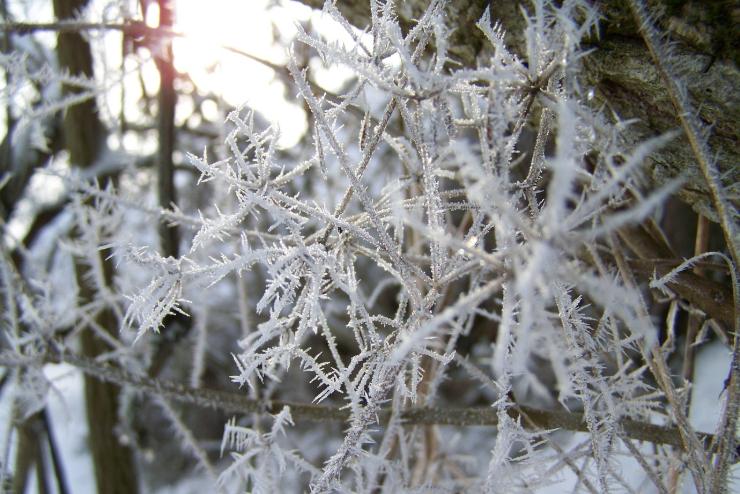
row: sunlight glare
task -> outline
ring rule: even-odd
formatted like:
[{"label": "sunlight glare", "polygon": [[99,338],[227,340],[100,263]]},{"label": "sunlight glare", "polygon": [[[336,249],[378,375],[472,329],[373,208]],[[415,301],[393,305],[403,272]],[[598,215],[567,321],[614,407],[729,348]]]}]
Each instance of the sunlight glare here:
[{"label": "sunlight glare", "polygon": [[213,0],[206,2],[199,0],[178,0],[175,8],[176,18],[174,29],[185,36],[174,38],[173,45],[175,65],[178,72],[187,73],[201,90],[214,92],[235,108],[245,103],[281,129],[279,146],[285,148],[296,144],[307,129],[306,117],[302,109],[287,99],[295,100],[293,95],[286,95],[283,84],[276,81],[274,71],[258,62],[228,50],[228,46],[274,63],[284,64],[286,60],[284,47],[276,43],[267,0]]}]

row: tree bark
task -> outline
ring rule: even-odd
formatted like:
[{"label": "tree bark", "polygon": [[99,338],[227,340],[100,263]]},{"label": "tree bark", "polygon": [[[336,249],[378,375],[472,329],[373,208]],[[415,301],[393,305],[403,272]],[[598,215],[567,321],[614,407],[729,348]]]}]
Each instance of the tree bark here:
[{"label": "tree bark", "polygon": [[[101,148],[101,138],[103,134],[103,128],[97,113],[96,99],[91,98],[66,109],[64,117],[64,126],[63,130],[65,146],[68,150],[72,164],[83,167],[88,167],[94,162]],[[89,44],[79,33],[71,32],[63,32],[58,35],[57,51],[60,67],[68,71],[72,75],[88,77],[93,77],[93,63],[91,50]],[[57,18],[61,19],[74,18],[86,5],[88,0],[54,0],[54,11]],[[69,92],[75,90],[67,87],[65,91]]]},{"label": "tree bark", "polygon": [[[740,92],[739,49],[732,30],[740,11],[727,0],[708,2],[679,0],[665,3],[649,2],[654,13],[662,13],[660,27],[674,43],[674,58],[684,70],[682,75],[699,116],[710,129],[709,145],[713,152],[725,186],[731,190],[740,180],[740,167],[736,166],[740,157]],[[621,0],[604,0],[597,5],[602,17],[599,34],[594,33],[583,48],[592,50],[583,60],[582,85],[585,90],[594,89],[594,104],[614,112],[621,120],[636,119],[625,135],[632,144],[680,127],[668,95],[628,9]],[[532,9],[529,1],[487,0],[454,0],[447,4],[447,21],[454,30],[449,42],[451,54],[464,66],[474,67],[477,59],[490,55],[490,48],[475,24],[486,8],[490,8],[492,21],[500,23],[506,33],[506,43],[516,54],[525,54],[523,9]],[[687,181],[677,195],[698,213],[717,221],[708,188],[686,140],[679,137],[651,156],[646,166],[646,177],[652,186],[658,186],[679,175],[684,175]],[[337,0],[337,7],[350,22],[361,29],[370,23],[370,12],[367,2]],[[394,0],[401,27],[411,27],[429,3],[428,0]],[[299,0],[310,7],[321,8],[325,0]],[[733,206],[739,206],[736,192]]]},{"label": "tree bark", "polygon": [[[93,376],[85,376],[85,395],[89,434],[89,444],[93,461],[98,493],[138,493],[138,482],[131,450],[120,442],[115,431],[117,423],[119,387],[113,384],[104,382]],[[81,167],[89,167],[95,162],[102,148],[103,126],[98,116],[96,103],[94,98],[66,109],[63,127],[64,140],[72,164]],[[58,38],[57,51],[61,68],[73,75],[93,76],[93,62],[90,46],[79,33],[61,33]],[[84,305],[93,301],[98,295],[89,275],[90,268],[83,260],[78,260],[76,270],[78,284],[80,288],[80,303]],[[54,0],[55,15],[60,19],[73,17],[86,6],[88,0]],[[93,358],[109,348],[90,330],[81,332],[81,344],[84,354]],[[114,336],[118,325],[115,315],[108,309],[103,309],[97,317],[95,322]],[[100,252],[101,261],[106,272],[106,282],[111,283],[114,270],[105,252]]]}]

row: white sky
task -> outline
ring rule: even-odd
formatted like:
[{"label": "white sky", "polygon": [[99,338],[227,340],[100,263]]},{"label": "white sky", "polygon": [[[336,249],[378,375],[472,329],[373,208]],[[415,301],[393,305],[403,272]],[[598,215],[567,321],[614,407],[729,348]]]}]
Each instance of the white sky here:
[{"label": "white sky", "polygon": [[[226,47],[234,48],[276,64],[285,65],[287,61],[286,47],[296,34],[296,23],[310,21],[328,37],[343,39],[341,28],[300,3],[285,1],[269,7],[277,2],[266,0],[177,0],[175,30],[186,36],[174,40],[175,65],[178,71],[187,72],[198,87],[216,92],[228,103],[234,107],[244,104],[259,112],[270,121],[278,125],[281,131],[280,147],[289,147],[298,141],[307,128],[306,117],[295,95],[288,92],[283,84],[275,79],[273,69],[230,51]],[[330,71],[319,70],[317,75],[321,83],[330,89],[338,88],[347,76],[347,72],[337,68]]]},{"label": "white sky", "polygon": [[[223,122],[229,110],[245,105],[255,110],[280,129],[279,147],[289,148],[298,142],[307,129],[307,117],[297,97],[276,78],[273,70],[262,64],[228,49],[233,48],[278,65],[287,64],[287,49],[296,33],[296,24],[308,22],[328,38],[347,42],[350,38],[336,23],[300,3],[287,0],[175,0],[175,31],[182,34],[173,40],[176,70],[191,77],[199,92],[216,94],[229,107],[221,115],[210,99],[201,108],[205,116],[217,124]],[[140,66],[140,61],[128,58],[122,66],[121,34],[117,31],[89,31],[88,36],[95,55],[95,75],[101,81],[106,80],[105,96],[97,98],[101,114],[109,123],[120,120],[122,105],[127,121],[141,121],[141,91],[139,70],[147,92],[151,96],[158,94],[159,76],[151,59]],[[95,22],[117,23],[138,11],[135,0],[93,0],[84,18]],[[136,155],[151,154],[156,151],[156,140],[153,135],[132,131],[121,135],[111,134],[108,139],[112,149],[126,151]],[[35,22],[53,22],[53,11],[49,2],[10,0],[9,7],[15,20]],[[338,90],[350,75],[347,69],[334,68],[327,70],[312,63],[313,77],[328,90]],[[189,98],[180,98],[176,114],[178,125],[193,112],[192,103]],[[58,192],[46,179],[40,188],[47,200],[53,200]],[[33,35],[52,47],[56,39],[53,33],[43,32]],[[147,21],[152,26],[159,25],[156,4],[151,4]],[[19,236],[24,227],[17,220],[11,224],[11,231]],[[5,113],[0,111],[0,134],[5,132]],[[28,42],[30,37],[16,37],[16,42]],[[0,88],[4,86],[4,78],[0,78]]]},{"label": "white sky", "polygon": [[[285,39],[291,39],[295,33],[294,22],[309,20],[311,10],[295,4],[287,8],[274,8],[268,11],[266,0],[211,0],[206,2],[199,0],[177,0],[175,31],[183,33],[186,37],[174,39],[173,45],[176,70],[188,73],[198,88],[210,90],[220,95],[226,102],[235,107],[245,103],[279,126],[282,133],[281,146],[288,147],[296,143],[307,128],[306,116],[299,106],[288,101],[295,99],[286,93],[283,84],[275,80],[273,70],[259,63],[225,49],[231,47],[277,64],[285,64],[287,60],[284,47],[276,44],[275,34]],[[273,34],[273,19],[278,28]]]},{"label": "white sky", "polygon": [[[175,31],[185,36],[174,38],[175,65],[178,71],[188,74],[199,90],[216,93],[231,107],[247,105],[281,128],[280,147],[290,147],[298,141],[307,128],[306,116],[297,100],[274,75],[270,68],[227,49],[234,48],[281,66],[287,62],[286,48],[296,34],[296,23],[308,21],[324,35],[331,39],[347,41],[348,37],[338,25],[326,17],[300,3],[287,0],[175,0]],[[118,31],[89,31],[88,35],[96,55],[95,71],[98,78],[111,77],[120,81],[121,57],[121,37]],[[136,15],[136,0],[93,0],[85,17],[96,22],[120,22],[122,15]],[[34,22],[53,22],[53,12],[49,2],[10,0],[9,7],[15,19]],[[138,120],[140,93],[136,61],[128,60],[124,68],[127,73],[122,79],[125,86],[124,106],[127,118]],[[350,75],[346,69],[338,68],[327,70],[312,64],[313,77],[328,90],[337,90]],[[121,103],[121,84],[115,82],[108,89],[109,98],[98,98],[103,115],[111,119],[119,119]],[[150,62],[142,66],[142,74],[148,92],[153,95],[158,90],[158,77],[154,64]],[[138,153],[152,152],[141,139],[130,139],[127,148]],[[44,32],[33,35],[52,45],[55,37],[53,33]],[[157,25],[156,3],[149,7],[151,25]],[[0,130],[5,131],[4,115],[0,115]],[[222,116],[213,115],[217,124]],[[178,113],[186,113],[182,107]]]}]

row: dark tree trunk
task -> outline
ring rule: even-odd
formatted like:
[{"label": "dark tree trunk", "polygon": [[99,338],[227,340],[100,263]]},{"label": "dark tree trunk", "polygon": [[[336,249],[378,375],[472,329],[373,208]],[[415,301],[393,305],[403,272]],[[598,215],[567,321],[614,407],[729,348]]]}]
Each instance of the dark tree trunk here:
[{"label": "dark tree trunk", "polygon": [[[160,90],[158,100],[158,131],[159,135],[158,166],[158,191],[160,206],[164,209],[169,209],[176,201],[174,178],[173,153],[175,145],[175,125],[174,121],[177,96],[174,86],[176,74],[173,62],[172,46],[170,41],[164,41],[165,45],[157,57],[156,62],[160,77]],[[167,225],[162,221],[159,232],[162,254],[166,257],[178,257],[178,234],[175,226]],[[171,29],[173,21],[173,10],[168,0],[159,0],[160,16],[159,22],[160,28]]]},{"label": "dark tree trunk", "polygon": [[[131,450],[120,442],[115,430],[117,424],[119,387],[85,375],[85,393],[89,435],[89,445],[94,465],[98,493],[116,493],[125,494],[138,492],[138,482]],[[98,116],[95,99],[91,98],[66,110],[63,128],[64,140],[72,165],[88,167],[94,163],[102,147],[103,127]],[[71,74],[91,77],[93,73],[92,56],[89,45],[79,33],[63,33],[58,36],[57,51],[61,68]],[[90,267],[80,259],[77,263],[77,280],[80,287],[80,303],[84,305],[93,301],[98,295],[89,275]],[[81,332],[81,342],[84,355],[94,357],[110,349],[90,330]],[[72,17],[87,5],[87,0],[54,0],[55,13],[59,19]],[[118,327],[116,316],[107,309],[100,312],[95,322],[115,338]],[[113,268],[105,252],[100,252],[101,260],[106,271],[106,283],[112,283]]]}]

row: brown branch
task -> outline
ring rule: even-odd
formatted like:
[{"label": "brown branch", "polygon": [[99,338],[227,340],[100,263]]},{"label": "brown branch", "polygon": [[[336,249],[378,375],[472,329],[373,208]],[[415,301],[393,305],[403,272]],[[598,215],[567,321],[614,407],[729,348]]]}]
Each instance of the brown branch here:
[{"label": "brown branch", "polygon": [[[250,413],[267,414],[277,414],[286,406],[290,407],[293,417],[300,421],[316,422],[349,421],[352,412],[345,408],[276,400],[263,401],[250,399],[241,394],[203,388],[191,388],[172,382],[158,380],[105,364],[101,364],[90,358],[70,353],[51,350],[50,355],[38,357],[50,362],[64,362],[74,366],[92,377],[121,386],[130,386],[141,392],[167,398],[172,400],[230,413],[246,414]],[[497,410],[489,407],[455,408],[426,407],[404,410],[401,414],[401,421],[407,424],[465,426],[496,426],[498,422]],[[560,429],[583,432],[588,432],[583,414],[563,411],[538,409],[525,406],[519,406],[509,412],[516,419],[519,413],[527,416],[526,424],[545,430]],[[620,423],[623,435],[635,440],[683,447],[678,429],[624,418]],[[37,364],[39,359],[20,359],[0,354],[0,365],[14,367]],[[386,423],[391,415],[391,409],[383,409],[378,415],[378,423]],[[704,442],[713,440],[712,434],[698,434]]]},{"label": "brown branch", "polygon": [[42,413],[42,419],[48,446],[49,448],[49,453],[56,481],[57,491],[60,494],[68,494],[69,490],[67,486],[68,482],[66,476],[61,460],[61,456],[59,450],[52,428],[52,424],[49,418],[49,412],[47,408],[45,408]]},{"label": "brown branch", "polygon": [[114,30],[123,31],[131,28],[135,23],[98,23],[70,21],[58,21],[60,22],[43,23],[21,22],[5,22],[0,25],[0,30],[7,33],[26,34],[30,34],[36,32],[50,31],[60,33],[73,33],[86,30]]},{"label": "brown branch", "polygon": [[[735,314],[732,303],[733,297],[732,290],[724,285],[699,275],[689,270],[677,274],[673,281],[667,284],[675,293],[700,309],[705,313],[730,328],[734,326]],[[654,275],[661,277],[666,275],[679,264],[671,265],[665,262],[655,261],[670,255],[642,226],[621,228],[618,233],[620,237],[627,245],[640,259],[630,259],[628,263],[635,273],[645,280]]]},{"label": "brown branch", "polygon": [[[77,33],[83,31],[120,31],[129,36],[142,39],[167,37],[174,38],[186,38],[186,34],[174,30],[170,27],[163,25],[156,27],[147,26],[143,21],[132,20],[122,23],[108,23],[63,21],[44,23],[22,22],[10,22],[0,23],[0,31],[5,33],[30,34],[37,32]],[[285,67],[244,51],[238,48],[227,45],[220,45],[222,49],[257,62],[277,72],[287,72]]]},{"label": "brown branch", "polygon": [[[90,448],[98,491],[107,493],[133,494],[139,491],[136,469],[131,449],[121,443],[115,430],[118,420],[119,388],[111,383],[102,381],[91,376],[86,376],[84,389]],[[99,159],[106,133],[103,123],[99,118],[97,104],[93,97],[76,105],[68,107],[64,113],[63,134],[66,147],[69,153],[70,162],[81,169],[88,169]],[[56,49],[60,67],[74,76],[82,76],[92,79],[94,75],[92,52],[90,45],[79,32],[59,32]],[[79,297],[82,304],[95,300],[99,295],[90,275],[92,266],[78,257],[75,261],[75,274],[79,288]],[[53,0],[54,14],[61,19],[72,19],[87,6],[89,0]],[[106,344],[90,331],[83,331],[80,338],[81,351],[92,358],[106,351]],[[102,267],[105,283],[112,284],[114,267],[110,259],[106,259],[106,252],[100,251],[98,261]],[[94,322],[110,331],[114,326],[115,314],[110,309],[99,312]],[[64,93],[75,93],[77,88],[63,87]]]},{"label": "brown branch", "polygon": [[[158,196],[160,208],[167,209],[176,204],[176,190],[174,184],[174,174],[173,155],[176,137],[174,120],[177,94],[174,88],[176,73],[173,63],[173,54],[171,42],[167,41],[166,45],[160,49],[161,56],[155,58],[156,65],[160,76],[160,88],[158,100],[158,132],[159,136],[158,161]],[[178,257],[178,232],[175,226],[160,222],[159,233],[163,257]],[[173,18],[173,12],[167,1],[159,0],[160,14],[160,28],[167,30],[171,29]]]}]

